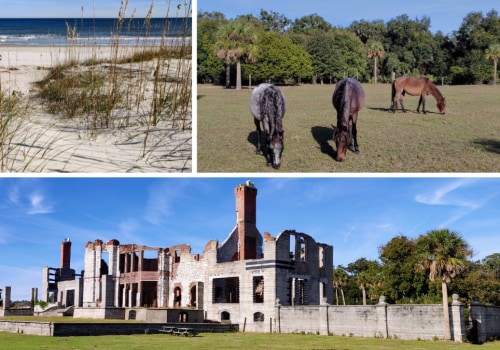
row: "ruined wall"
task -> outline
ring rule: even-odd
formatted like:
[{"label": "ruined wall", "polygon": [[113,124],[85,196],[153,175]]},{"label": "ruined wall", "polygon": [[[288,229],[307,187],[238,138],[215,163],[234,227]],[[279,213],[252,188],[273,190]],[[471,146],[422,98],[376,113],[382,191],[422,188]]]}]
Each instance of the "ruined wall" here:
[{"label": "ruined wall", "polygon": [[[179,245],[168,248],[171,253],[170,259],[170,263],[172,267],[170,275],[169,287],[170,293],[167,307],[202,307],[204,304],[197,299],[198,294],[203,295],[203,286],[207,276],[208,267],[207,260],[202,258],[197,254],[191,254],[191,247],[187,245]],[[175,294],[180,292],[180,296]],[[180,300],[175,300],[177,296]]]}]

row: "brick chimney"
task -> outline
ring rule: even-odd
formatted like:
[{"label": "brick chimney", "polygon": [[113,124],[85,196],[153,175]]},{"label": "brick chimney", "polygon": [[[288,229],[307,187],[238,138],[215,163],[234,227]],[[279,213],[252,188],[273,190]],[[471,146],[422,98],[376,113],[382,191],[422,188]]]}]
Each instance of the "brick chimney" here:
[{"label": "brick chimney", "polygon": [[69,238],[69,236],[67,239],[62,242],[61,243],[61,247],[60,268],[62,269],[70,269],[71,251],[71,242]]},{"label": "brick chimney", "polygon": [[247,181],[246,184],[239,185],[235,188],[236,206],[236,213],[238,233],[238,239],[239,243],[238,250],[238,260],[256,259],[257,257],[259,245],[262,245],[262,238],[256,226],[256,203],[257,189],[251,181]]}]

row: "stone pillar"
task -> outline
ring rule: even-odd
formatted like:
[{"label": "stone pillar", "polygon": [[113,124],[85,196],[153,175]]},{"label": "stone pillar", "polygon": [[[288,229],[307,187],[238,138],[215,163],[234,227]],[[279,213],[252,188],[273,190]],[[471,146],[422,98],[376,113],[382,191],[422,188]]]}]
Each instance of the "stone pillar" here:
[{"label": "stone pillar", "polygon": [[131,283],[130,285],[130,290],[129,288],[128,298],[127,307],[133,307],[132,303],[133,297],[133,287]]},{"label": "stone pillar", "polygon": [[49,298],[49,267],[45,266],[42,270],[42,293],[41,300],[45,302],[48,302]]},{"label": "stone pillar", "polygon": [[389,335],[388,325],[387,318],[387,308],[388,304],[385,300],[385,296],[380,296],[378,304],[376,305],[377,323],[377,328],[376,335],[387,339]]},{"label": "stone pillar", "polygon": [[319,307],[319,334],[322,335],[329,335],[329,325],[328,308],[327,297],[323,297],[321,303]]},{"label": "stone pillar", "polygon": [[475,296],[474,295],[472,304],[471,304],[469,316],[472,323],[472,327],[471,331],[472,341],[473,343],[482,344],[486,341],[485,308],[479,301],[479,297]]},{"label": "stone pillar", "polygon": [[5,286],[3,292],[3,310],[5,310],[9,309],[11,302],[11,287],[9,286]]},{"label": "stone pillar", "polygon": [[450,313],[450,320],[451,338],[456,342],[463,342],[466,336],[465,329],[464,308],[464,304],[459,301],[459,296],[456,294],[452,294],[452,301]]},{"label": "stone pillar", "polygon": [[36,287],[31,289],[31,302],[33,308],[34,306],[34,304],[38,302],[38,287],[37,289]]},{"label": "stone pillar", "polygon": [[122,307],[127,307],[127,291],[126,293],[127,289],[127,284],[124,284],[124,286],[122,292]]}]

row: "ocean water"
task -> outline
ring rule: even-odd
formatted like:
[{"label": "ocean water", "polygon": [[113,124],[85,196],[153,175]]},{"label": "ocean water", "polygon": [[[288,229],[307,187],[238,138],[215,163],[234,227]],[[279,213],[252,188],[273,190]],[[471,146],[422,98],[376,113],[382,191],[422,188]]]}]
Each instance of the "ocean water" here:
[{"label": "ocean water", "polygon": [[[116,18],[78,18],[68,19],[60,18],[26,19],[0,18],[0,45],[58,46],[64,46],[72,44],[83,45],[108,45],[118,37],[121,45],[134,45],[138,44],[153,45],[159,44],[165,27],[166,31],[166,44],[179,44],[186,41],[190,42],[192,29],[191,24],[191,18],[152,18],[147,25],[144,18],[127,19],[123,20],[121,29],[118,33],[118,22]],[[74,30],[74,36],[70,32]]]}]

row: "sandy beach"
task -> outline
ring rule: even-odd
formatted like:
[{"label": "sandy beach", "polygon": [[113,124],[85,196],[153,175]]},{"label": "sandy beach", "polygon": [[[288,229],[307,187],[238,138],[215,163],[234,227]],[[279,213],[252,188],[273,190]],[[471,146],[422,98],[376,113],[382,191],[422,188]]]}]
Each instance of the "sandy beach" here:
[{"label": "sandy beach", "polygon": [[[137,104],[137,111],[117,109],[113,111],[114,126],[90,130],[82,122],[85,118],[66,118],[62,115],[48,112],[45,104],[39,96],[37,83],[46,77],[51,67],[77,57],[79,62],[91,59],[106,59],[110,57],[111,47],[82,47],[0,46],[0,89],[4,97],[16,95],[27,107],[22,119],[15,124],[8,137],[4,137],[0,158],[4,172],[45,172],[58,173],[65,172],[88,173],[126,173],[135,172],[147,173],[192,172],[192,163],[191,105],[189,105],[188,118],[184,118],[182,125],[171,121],[174,117],[162,119],[154,125],[148,122],[147,110],[151,104],[152,86],[155,78],[154,63],[119,64],[118,68],[135,75],[129,79],[133,85],[137,75],[144,81],[139,88],[142,101]],[[179,72],[191,75],[191,60],[169,59],[162,77],[166,81],[179,79]],[[120,47],[119,54],[125,56],[130,54],[129,48]],[[107,69],[106,64],[102,64],[101,70]]]}]

